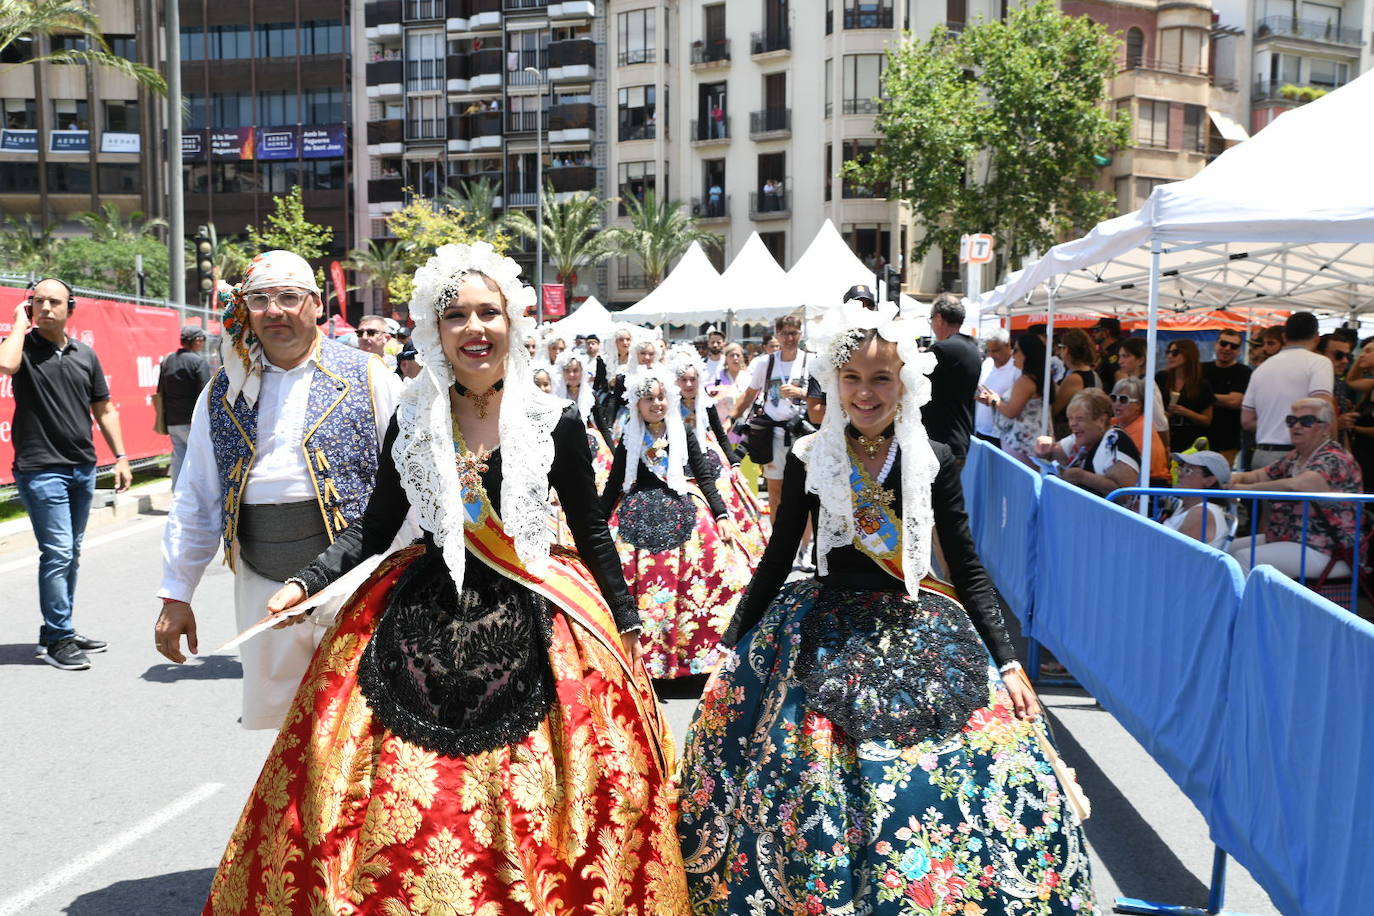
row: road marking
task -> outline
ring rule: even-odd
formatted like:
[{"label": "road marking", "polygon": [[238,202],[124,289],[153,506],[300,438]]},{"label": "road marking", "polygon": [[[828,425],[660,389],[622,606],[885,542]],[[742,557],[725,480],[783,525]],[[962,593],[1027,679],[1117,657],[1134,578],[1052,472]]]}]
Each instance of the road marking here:
[{"label": "road marking", "polygon": [[0,916],[13,916],[48,894],[71,881],[75,877],[137,842],[207,799],[225,786],[220,783],[205,783],[138,824],[92,851],[48,875],[26,890],[0,903]]},{"label": "road marking", "polygon": [[[159,524],[165,523],[165,519],[148,516],[136,516],[118,530],[90,538],[83,539],[82,548],[83,554],[90,549],[137,534],[143,533],[152,529],[147,523],[154,520]],[[36,552],[29,556],[0,565],[0,575],[37,566],[40,555]]]}]

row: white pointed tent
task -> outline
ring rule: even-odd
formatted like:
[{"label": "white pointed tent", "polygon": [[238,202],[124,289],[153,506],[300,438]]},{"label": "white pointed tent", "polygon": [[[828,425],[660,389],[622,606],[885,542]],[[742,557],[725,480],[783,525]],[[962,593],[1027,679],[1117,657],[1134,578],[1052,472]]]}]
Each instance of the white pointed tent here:
[{"label": "white pointed tent", "polygon": [[722,302],[738,321],[765,321],[791,312],[799,303],[790,293],[787,274],[774,258],[755,230],[721,276]]},{"label": "white pointed tent", "polygon": [[808,312],[813,308],[840,304],[845,293],[856,284],[876,285],[875,274],[855,255],[831,221],[827,218],[803,254],[788,272],[789,294],[796,304],[808,306]]},{"label": "white pointed tent", "polygon": [[552,328],[570,342],[578,335],[596,334],[604,342],[609,340],[613,332],[613,325],[616,319],[612,315],[594,296],[589,296],[571,314],[555,323]]},{"label": "white pointed tent", "polygon": [[722,305],[721,288],[721,277],[698,242],[693,242],[678,263],[654,290],[634,305],[616,314],[616,319],[636,321],[687,323],[724,320],[728,310]]},{"label": "white pointed tent", "polygon": [[[1166,289],[1198,301],[1207,296],[1231,308],[1310,308],[1354,314],[1374,308],[1374,170],[1368,166],[1374,144],[1374,73],[1370,73],[1318,100],[1285,113],[1253,138],[1233,147],[1193,178],[1157,187],[1141,210],[1101,223],[1083,238],[1057,246],[979,300],[982,310],[1022,310],[1044,283],[1052,285],[1047,297],[1052,321],[1056,299],[1078,293],[1080,298],[1144,306],[1148,319],[1147,379],[1155,373],[1157,319]],[[1141,463],[1143,487],[1150,460],[1148,438]],[[1152,400],[1146,399],[1146,428],[1151,425]]]}]

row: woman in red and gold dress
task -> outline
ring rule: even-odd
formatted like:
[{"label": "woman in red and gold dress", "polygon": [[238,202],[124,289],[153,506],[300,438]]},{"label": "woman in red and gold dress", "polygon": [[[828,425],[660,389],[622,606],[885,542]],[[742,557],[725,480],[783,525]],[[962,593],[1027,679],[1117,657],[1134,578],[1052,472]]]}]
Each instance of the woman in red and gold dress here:
[{"label": "woman in red and gold dress", "polygon": [[[574,407],[535,389],[525,347],[531,291],[518,281],[519,265],[482,244],[442,246],[416,276],[414,339],[427,367],[408,389],[387,436],[376,488],[364,517],[272,598],[270,610],[288,610],[388,544],[413,506],[425,538],[385,560],[348,602],[312,662],[213,880],[206,914],[314,913],[547,914],[635,913],[674,916],[687,912],[685,880],[674,828],[671,747],[638,653],[639,621],[597,501],[584,422]],[[566,507],[578,553],[550,547],[550,486]]]}]

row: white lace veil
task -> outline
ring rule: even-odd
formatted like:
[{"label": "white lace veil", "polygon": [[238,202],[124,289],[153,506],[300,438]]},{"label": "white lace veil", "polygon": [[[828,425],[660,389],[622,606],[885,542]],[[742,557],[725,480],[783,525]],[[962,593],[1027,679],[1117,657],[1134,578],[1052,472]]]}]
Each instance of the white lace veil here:
[{"label": "white lace veil", "polygon": [[420,524],[439,543],[456,586],[462,590],[465,561],[464,508],[456,464],[449,391],[454,381],[453,370],[439,343],[438,318],[470,273],[482,273],[500,287],[511,329],[498,424],[502,456],[501,514],[505,531],[513,538],[517,554],[526,568],[538,575],[547,567],[551,511],[547,476],[555,454],[551,434],[565,403],[541,392],[533,383],[531,361],[523,343],[533,330],[533,322],[523,315],[535,302],[534,290],[520,282],[518,262],[498,254],[487,242],[443,245],[416,273],[410,313],[415,323],[412,339],[423,360],[423,370],[403,392],[397,412],[399,434],[392,453],[409,500],[418,513]]},{"label": "white lace veil", "polygon": [[581,418],[585,422],[590,418],[594,402],[593,382],[590,368],[592,364],[591,359],[584,351],[568,349],[561,353],[551,372],[554,395],[562,399],[571,400],[567,383],[564,377],[564,370],[570,362],[576,361],[583,367],[583,374],[576,402]]},{"label": "white lace veil", "polygon": [[895,432],[901,463],[902,538],[904,577],[908,590],[914,595],[930,567],[930,542],[933,525],[932,488],[939,465],[922,424],[920,408],[930,400],[931,388],[928,375],[935,365],[934,354],[919,349],[916,325],[897,318],[895,306],[884,302],[876,313],[852,302],[829,312],[809,339],[820,354],[812,370],[826,395],[827,410],[819,432],[799,442],[796,451],[807,467],[806,490],[817,494],[820,504],[816,538],[819,572],[827,574],[827,552],[834,548],[851,544],[855,536],[853,499],[845,426],[848,421],[839,397],[838,370],[847,360],[855,344],[869,331],[874,329],[883,340],[895,342],[902,362],[900,376],[904,387]]},{"label": "white lace veil", "polygon": [[622,440],[626,449],[625,479],[622,492],[629,493],[635,483],[643,450],[644,424],[638,409],[639,401],[650,389],[654,381],[662,385],[667,401],[667,410],[665,420],[668,444],[668,467],[666,485],[676,493],[685,495],[688,491],[685,470],[687,454],[686,431],[680,415],[679,396],[674,375],[661,366],[643,368],[627,377],[625,396],[628,402],[629,414]]},{"label": "white lace veil", "polygon": [[704,451],[707,447],[707,424],[706,409],[714,402],[705,392],[705,381],[706,368],[704,363],[693,346],[680,344],[674,346],[668,353],[668,366],[672,370],[675,380],[691,369],[696,369],[698,374],[698,390],[694,405],[695,421],[694,428],[696,440]]}]

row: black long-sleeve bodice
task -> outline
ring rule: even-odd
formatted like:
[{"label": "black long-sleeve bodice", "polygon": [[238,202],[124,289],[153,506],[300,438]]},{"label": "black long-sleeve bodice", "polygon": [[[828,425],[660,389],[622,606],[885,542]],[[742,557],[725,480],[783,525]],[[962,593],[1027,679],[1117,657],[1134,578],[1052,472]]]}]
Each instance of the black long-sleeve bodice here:
[{"label": "black long-sleeve bodice", "polygon": [[[689,475],[694,477],[714,517],[720,519],[728,516],[728,511],[720,495],[711,470],[695,437],[689,433],[686,437],[687,453],[686,469]],[[612,468],[601,498],[601,511],[608,519],[621,497],[626,473],[627,451],[623,440],[616,448]],[[668,485],[641,460],[638,468],[634,490],[665,489]]]},{"label": "black long-sleeve bodice", "polygon": [[[974,626],[999,666],[1015,659],[992,583],[975,550],[963,499],[958,465],[949,447],[934,441],[930,442],[940,466],[932,488],[935,525],[951,580]],[[772,535],[748,590],[740,599],[734,618],[721,641],[733,647],[762,618],[788,577],[808,521],[815,523],[819,510],[819,497],[805,490],[806,467],[794,453],[787,457],[780,503],[774,519]],[[827,556],[827,575],[820,580],[825,584],[905,593],[905,585],[852,544],[830,550]],[[892,512],[899,517],[901,509],[901,460],[897,460],[883,486],[894,493]]]},{"label": "black long-sleeve bodice", "polygon": [[[555,444],[554,459],[548,477],[562,504],[577,550],[607,602],[621,632],[641,626],[637,608],[626,587],[622,567],[599,503],[585,426],[575,405],[567,406],[551,434]],[[386,551],[402,525],[411,507],[391,452],[399,431],[394,417],[386,434],[375,488],[362,518],[346,528],[328,549],[297,575],[311,594],[318,592],[369,556]],[[488,458],[482,480],[494,510],[500,514],[503,451],[499,448]],[[425,539],[429,551],[442,551],[427,532]],[[469,555],[466,568],[470,571],[481,561]]]},{"label": "black long-sleeve bodice", "polygon": [[715,437],[717,442],[733,466],[740,464],[740,459],[728,437],[721,421],[718,408],[715,404],[709,404],[704,411],[710,431]]}]

